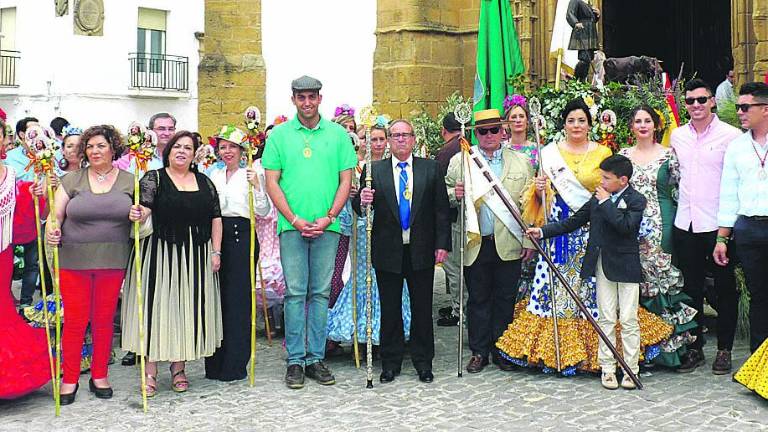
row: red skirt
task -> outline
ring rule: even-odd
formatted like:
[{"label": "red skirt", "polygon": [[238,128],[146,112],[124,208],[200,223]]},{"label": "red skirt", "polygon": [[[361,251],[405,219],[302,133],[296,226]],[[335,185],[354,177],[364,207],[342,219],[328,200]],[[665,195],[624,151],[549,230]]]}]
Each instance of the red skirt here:
[{"label": "red skirt", "polygon": [[0,253],[0,330],[0,387],[0,399],[11,399],[19,397],[36,390],[46,384],[51,378],[51,374],[45,330],[40,328],[33,328],[22,319],[17,312],[11,290],[11,282],[13,270],[13,247],[10,246]]}]

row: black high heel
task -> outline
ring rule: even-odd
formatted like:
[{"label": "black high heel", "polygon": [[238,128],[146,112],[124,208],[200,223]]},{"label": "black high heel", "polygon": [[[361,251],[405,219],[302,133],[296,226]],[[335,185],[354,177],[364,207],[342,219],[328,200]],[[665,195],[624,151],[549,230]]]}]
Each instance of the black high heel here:
[{"label": "black high heel", "polygon": [[65,394],[61,394],[59,395],[59,399],[60,405],[68,405],[72,404],[75,400],[77,392],[79,388],[79,383],[77,383],[75,388],[73,392],[71,393]]},{"label": "black high heel", "polygon": [[96,386],[91,378],[89,381],[89,389],[97,398],[104,399],[111,399],[113,395],[113,391],[111,387],[103,388],[96,387]]}]

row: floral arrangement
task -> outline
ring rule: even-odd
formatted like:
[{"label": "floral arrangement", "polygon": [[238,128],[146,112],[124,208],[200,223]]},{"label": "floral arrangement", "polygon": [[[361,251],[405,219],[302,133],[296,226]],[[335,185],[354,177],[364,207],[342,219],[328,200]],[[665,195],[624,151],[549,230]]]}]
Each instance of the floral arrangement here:
[{"label": "floral arrangement", "polygon": [[56,152],[60,147],[54,133],[50,128],[38,126],[30,126],[25,133],[25,137],[29,150],[27,155],[30,161],[26,168],[33,167],[36,175],[47,175],[54,172],[55,160],[55,156]]},{"label": "floral arrangement", "polygon": [[147,129],[138,122],[132,122],[128,128],[128,135],[126,140],[129,153],[136,161],[136,165],[140,171],[146,171],[148,162],[154,157],[157,145],[157,135],[152,131]]},{"label": "floral arrangement", "polygon": [[202,144],[197,150],[195,154],[194,161],[198,166],[202,166],[204,169],[208,169],[212,165],[217,162],[217,158],[216,153],[214,147],[210,144]]},{"label": "floral arrangement", "polygon": [[288,121],[288,118],[284,115],[279,115],[274,119],[273,124],[275,126],[284,123]]},{"label": "floral arrangement", "polygon": [[[261,122],[261,114],[259,109],[255,106],[249,106],[244,113],[245,119],[245,123],[247,131],[247,140],[241,141],[246,150],[249,154],[257,148],[262,147],[266,139],[265,134],[258,129]],[[236,129],[233,125],[232,128]]]},{"label": "floral arrangement", "polygon": [[334,117],[337,117],[341,115],[347,115],[353,117],[354,117],[355,113],[355,109],[347,104],[343,104],[340,106],[336,107],[334,113]]}]

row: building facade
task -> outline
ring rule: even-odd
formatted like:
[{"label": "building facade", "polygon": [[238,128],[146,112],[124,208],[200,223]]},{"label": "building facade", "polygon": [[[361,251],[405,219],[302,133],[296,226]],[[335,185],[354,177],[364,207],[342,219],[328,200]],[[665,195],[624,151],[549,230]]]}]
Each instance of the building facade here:
[{"label": "building facade", "polygon": [[97,124],[112,124],[123,130],[132,121],[145,122],[155,112],[170,112],[177,118],[179,127],[196,131],[198,124],[198,71],[200,43],[198,39],[204,28],[204,0],[167,1],[163,0],[75,0],[63,1],[37,0],[0,0],[0,106],[6,111],[11,122],[26,116],[35,116],[46,125],[54,117],[60,116],[81,127]]},{"label": "building facade", "polygon": [[[671,75],[677,76],[682,66],[686,77],[708,68],[708,79],[716,86],[729,66],[735,68],[737,84],[761,78],[768,70],[768,0],[711,0],[704,9],[701,0],[627,2],[623,0],[591,0],[604,14],[604,19],[597,24],[601,37],[617,35],[612,46],[615,56],[641,54],[668,58],[664,66]],[[434,115],[447,96],[456,91],[471,97],[475,71],[475,50],[480,0],[425,0],[404,2],[399,0],[377,0],[378,12],[373,77],[374,104],[382,111],[397,117],[425,109]],[[529,83],[535,85],[554,81],[558,64],[549,54],[550,41],[555,19],[557,0],[510,0]],[[645,53],[632,49],[638,40],[645,41]],[[729,33],[731,37],[722,42],[722,35]]]}]

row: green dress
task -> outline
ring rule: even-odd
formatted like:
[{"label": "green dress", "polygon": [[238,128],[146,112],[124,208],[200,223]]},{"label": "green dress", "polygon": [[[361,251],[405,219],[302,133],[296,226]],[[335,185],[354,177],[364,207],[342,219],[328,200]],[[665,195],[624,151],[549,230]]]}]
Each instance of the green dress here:
[{"label": "green dress", "polygon": [[[665,149],[659,157],[643,166],[633,162],[634,171],[631,180],[632,186],[646,197],[647,203],[640,229],[640,254],[644,280],[640,285],[641,303],[647,310],[659,316],[666,322],[674,326],[674,331],[671,337],[660,345],[661,352],[654,359],[654,363],[670,367],[680,366],[680,358],[686,351],[686,345],[694,340],[690,331],[698,325],[694,319],[696,311],[688,305],[693,300],[683,292],[683,274],[673,263],[673,246],[672,239],[673,223],[676,211],[676,189],[678,174],[677,163],[670,149]],[[630,158],[631,149],[624,149],[620,153]]]}]

